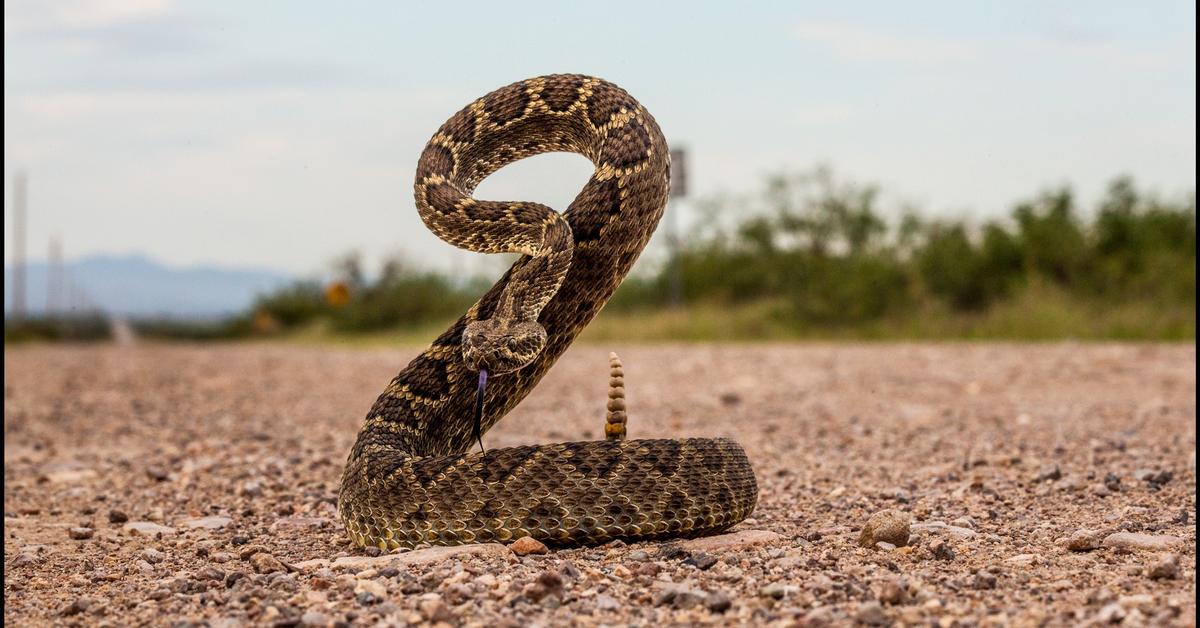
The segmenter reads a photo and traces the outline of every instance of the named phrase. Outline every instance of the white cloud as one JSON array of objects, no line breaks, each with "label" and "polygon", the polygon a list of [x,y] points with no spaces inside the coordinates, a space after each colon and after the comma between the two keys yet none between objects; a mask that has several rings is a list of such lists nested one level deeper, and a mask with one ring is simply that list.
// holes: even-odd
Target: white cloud
[{"label": "white cloud", "polygon": [[937,64],[962,61],[976,57],[980,51],[977,45],[969,42],[948,39],[926,34],[902,33],[869,28],[854,23],[827,21],[805,21],[792,28],[793,37],[824,47],[837,56],[851,61],[883,61],[922,64]]}]

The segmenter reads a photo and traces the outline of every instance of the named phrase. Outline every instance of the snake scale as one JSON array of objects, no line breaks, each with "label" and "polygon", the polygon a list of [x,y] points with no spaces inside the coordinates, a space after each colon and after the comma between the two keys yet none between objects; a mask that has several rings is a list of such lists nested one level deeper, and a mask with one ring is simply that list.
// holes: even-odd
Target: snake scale
[{"label": "snake scale", "polygon": [[[745,452],[735,441],[719,438],[595,441],[513,447],[468,453],[480,435],[520,403],[612,295],[645,246],[666,208],[670,167],[666,141],[653,117],[624,90],[604,80],[580,75],[550,75],[518,82],[485,95],[451,117],[429,141],[417,165],[415,201],[424,223],[443,240],[462,248],[483,253],[514,252],[523,254],[486,294],[393,379],[371,408],[348,458],[340,489],[339,510],[350,538],[359,545],[382,548],[511,541],[528,535],[554,547],[596,544],[615,539],[638,540],[699,536],[723,530],[749,516],[757,501],[757,483]],[[594,162],[595,172],[564,214],[531,202],[497,202],[472,198],[475,185],[503,166],[536,154],[565,151],[579,153]]]}]

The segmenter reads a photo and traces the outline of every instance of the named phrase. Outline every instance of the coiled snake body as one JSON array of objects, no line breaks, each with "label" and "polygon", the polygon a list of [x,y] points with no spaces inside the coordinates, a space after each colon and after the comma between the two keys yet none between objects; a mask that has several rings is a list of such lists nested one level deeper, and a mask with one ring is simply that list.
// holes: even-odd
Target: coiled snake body
[{"label": "coiled snake body", "polygon": [[[509,85],[476,100],[447,121],[428,143],[417,166],[415,201],[425,224],[444,241],[477,252],[518,252],[524,254],[475,305],[394,378],[372,407],[354,445],[342,479],[339,508],[348,533],[358,545],[388,548],[514,540],[528,535],[553,546],[593,544],[619,538],[629,540],[698,536],[722,530],[748,517],[758,499],[755,478],[743,449],[730,439],[593,441],[505,448],[467,454],[477,438],[520,402],[611,296],[648,241],[663,212],[668,190],[669,158],[663,134],[650,114],[623,90],[598,78],[555,74]],[[504,165],[532,155],[558,151],[578,152],[595,163],[595,172],[565,214],[535,203],[480,201],[470,195],[479,182]],[[484,390],[481,372],[490,376],[478,425],[471,419],[478,391]]]}]

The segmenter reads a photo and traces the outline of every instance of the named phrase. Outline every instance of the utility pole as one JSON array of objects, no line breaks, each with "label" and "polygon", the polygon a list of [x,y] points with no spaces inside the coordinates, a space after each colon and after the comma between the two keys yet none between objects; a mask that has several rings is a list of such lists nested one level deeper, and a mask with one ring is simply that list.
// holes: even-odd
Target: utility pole
[{"label": "utility pole", "polygon": [[679,230],[678,226],[679,222],[679,204],[677,200],[687,196],[687,171],[686,150],[682,148],[676,148],[670,150],[670,190],[668,202],[668,236],[670,252],[670,260],[668,294],[669,303],[673,306],[679,306],[682,302],[682,263]]},{"label": "utility pole", "polygon": [[47,297],[46,310],[47,316],[58,316],[64,314],[64,274],[61,236],[52,236],[50,240],[48,257],[49,261],[47,272]]},{"label": "utility pole", "polygon": [[12,278],[13,288],[12,314],[15,321],[24,318],[26,311],[26,289],[25,280],[26,264],[25,247],[26,213],[26,178],[24,172],[18,172],[14,177],[13,200],[14,217],[13,234],[13,249],[14,261]]}]

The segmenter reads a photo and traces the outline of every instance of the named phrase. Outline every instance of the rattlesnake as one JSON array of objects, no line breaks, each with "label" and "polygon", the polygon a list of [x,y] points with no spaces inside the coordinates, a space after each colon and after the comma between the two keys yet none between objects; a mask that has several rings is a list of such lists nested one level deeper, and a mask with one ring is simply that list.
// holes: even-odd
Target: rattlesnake
[{"label": "rattlesnake", "polygon": [[[478,438],[525,397],[614,292],[647,243],[665,209],[670,163],[665,139],[653,117],[625,91],[607,81],[580,75],[551,75],[514,83],[476,100],[449,119],[427,144],[417,166],[415,200],[424,223],[444,241],[479,253],[516,252],[524,254],[480,300],[397,375],[373,405],[351,451],[341,483],[339,509],[349,535],[358,545],[389,548],[513,540],[527,535],[553,546],[595,544],[614,539],[634,540],[697,536],[723,530],[749,516],[757,500],[757,483],[743,448],[730,439],[612,440],[514,447],[467,453]],[[577,152],[595,163],[595,172],[565,214],[535,203],[480,201],[470,195],[479,182],[503,166],[531,155],[561,151]],[[478,394],[481,412],[472,420]]]}]

